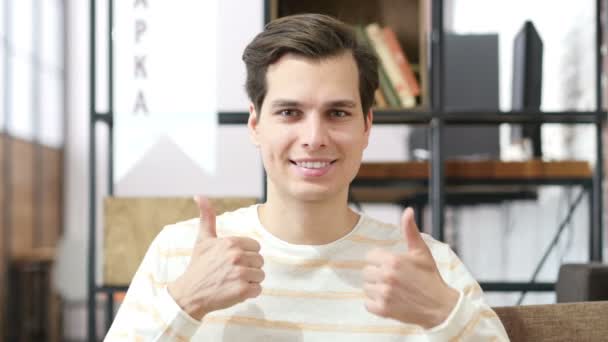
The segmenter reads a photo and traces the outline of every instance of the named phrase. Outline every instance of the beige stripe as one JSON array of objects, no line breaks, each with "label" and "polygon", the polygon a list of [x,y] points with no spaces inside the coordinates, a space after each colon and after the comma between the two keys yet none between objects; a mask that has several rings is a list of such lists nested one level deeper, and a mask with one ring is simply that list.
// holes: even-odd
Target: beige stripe
[{"label": "beige stripe", "polygon": [[[364,294],[361,292],[347,292],[329,291],[325,292],[319,291],[300,291],[280,289],[263,289],[262,295],[281,297],[306,298],[331,299],[344,299],[365,298]],[[464,288],[463,292],[465,296],[469,296],[481,294],[481,289],[478,284],[473,284]],[[158,288],[162,288],[166,286],[168,282],[157,281],[152,273],[148,273],[147,276],[152,285]]]},{"label": "beige stripe", "polygon": [[[335,261],[324,259],[301,260],[271,256],[263,256],[264,261],[269,261],[277,264],[307,268],[311,268],[330,267],[335,268],[358,269],[363,268],[366,264],[366,262],[357,260]],[[159,255],[167,258],[172,257],[191,256],[192,252],[192,248],[173,248],[171,249],[163,249],[159,250]]]},{"label": "beige stripe", "polygon": [[[104,341],[130,340],[128,339],[133,335],[128,331],[119,331],[117,332],[113,332],[109,334],[106,336]],[[140,335],[135,334],[134,337],[134,341],[138,342],[142,342],[145,341],[144,337]]]},{"label": "beige stripe", "polygon": [[[354,291],[350,292],[346,291],[343,292],[339,291],[301,291],[281,289],[271,289],[265,288],[262,293],[263,295],[270,296],[279,297],[302,298],[331,299],[361,299],[365,298],[363,292],[358,292]],[[157,288],[162,288],[166,286],[167,282],[159,281],[155,279],[153,274],[149,273],[148,276],[149,281]],[[464,294],[468,296],[470,292],[480,288],[478,286],[470,285],[463,290]]]},{"label": "beige stripe", "polygon": [[[306,268],[314,268],[327,267],[339,269],[361,269],[367,265],[366,260],[339,260],[337,261],[326,259],[299,260],[273,256],[264,256],[264,260],[278,264]],[[459,267],[462,263],[457,259],[450,262],[435,262],[439,268],[443,267],[451,271]]]},{"label": "beige stripe", "polygon": [[258,318],[241,316],[224,317],[216,316],[207,316],[203,319],[203,323],[222,324],[234,324],[260,328],[273,329],[279,329],[305,331],[330,332],[357,333],[381,334],[408,335],[423,333],[421,327],[404,325],[380,326],[349,325],[335,324],[308,323],[270,320]]},{"label": "beige stripe", "polygon": [[446,244],[437,240],[436,240],[429,235],[423,236],[423,238],[426,244],[429,245],[441,248],[442,247],[446,246]]},{"label": "beige stripe", "polygon": [[182,336],[182,335],[179,334],[169,326],[166,326],[165,330],[163,335],[164,335],[175,338],[176,339],[179,341],[183,341],[184,342],[190,341],[190,339]]},{"label": "beige stripe", "polygon": [[106,338],[108,340],[114,340],[123,339],[127,339],[130,335],[128,331],[113,331],[107,335]]},{"label": "beige stripe", "polygon": [[232,231],[228,229],[223,229],[219,231],[219,232],[221,236],[219,237],[228,237],[232,236],[241,237],[258,238],[256,239],[260,240],[263,238],[261,234],[255,230],[254,229],[247,231],[242,232],[236,231]]},{"label": "beige stripe", "polygon": [[164,334],[169,336],[174,337],[180,341],[188,341],[190,340],[182,336],[165,323],[161,316],[156,307],[145,304],[138,302],[132,302],[130,301],[122,304],[130,308],[140,312],[146,314],[150,315],[164,330]]},{"label": "beige stripe", "polygon": [[382,222],[376,221],[376,223],[374,226],[374,228],[390,229],[394,230],[399,228],[399,227],[393,224]]},{"label": "beige stripe", "polygon": [[482,319],[493,318],[497,317],[495,313],[491,310],[485,310],[480,312],[479,312],[471,319],[469,321],[465,326],[460,332],[459,334],[451,338],[449,341],[452,342],[460,341],[463,337],[470,334],[476,327]]},{"label": "beige stripe", "polygon": [[157,281],[153,273],[148,273],[147,276],[148,280],[152,283],[152,285],[158,288],[162,288],[166,286],[168,282],[164,281]]},{"label": "beige stripe", "polygon": [[436,264],[438,268],[446,268],[450,271],[452,271],[457,268],[462,264],[458,259],[455,259],[450,262],[442,262],[436,261]]},{"label": "beige stripe", "polygon": [[365,298],[363,292],[359,292],[351,291],[353,292],[322,291],[302,291],[279,289],[263,289],[262,295],[278,297],[301,298],[328,299],[360,299]]},{"label": "beige stripe", "polygon": [[149,315],[159,324],[163,326],[165,326],[166,325],[155,308],[142,303],[128,301],[130,302],[124,303],[122,304],[125,305],[129,308],[135,311]]},{"label": "beige stripe", "polygon": [[[346,292],[329,291],[325,292],[319,291],[311,292],[313,291],[300,291],[280,289],[263,289],[263,294],[268,296],[285,297],[292,297],[328,299],[342,299],[361,298],[365,298],[362,292]],[[158,288],[162,288],[166,286],[167,282],[157,281],[152,273],[148,273],[147,277],[154,286]]]},{"label": "beige stripe", "polygon": [[[304,268],[317,268],[326,267],[338,269],[361,269],[367,265],[367,262],[363,260],[341,260],[317,259],[303,260],[272,256],[263,256],[264,260],[280,265]],[[192,252],[192,248],[174,248],[170,249],[159,249],[159,255],[167,258],[176,257],[191,256]],[[438,268],[446,268],[451,271],[462,265],[460,261],[457,259],[450,262],[436,262]]]},{"label": "beige stripe", "polygon": [[464,288],[463,291],[464,295],[467,296],[475,297],[479,296],[482,292],[481,287],[477,284],[473,284]]},{"label": "beige stripe", "polygon": [[[191,257],[193,250],[193,248],[162,248],[158,247],[158,252],[159,256],[167,258],[174,257]],[[257,238],[260,239],[262,238],[260,234],[256,232],[249,232],[252,236],[240,235],[238,234],[226,235],[226,237],[234,236],[241,237]]]},{"label": "beige stripe", "polygon": [[192,256],[193,248],[180,248],[162,249],[161,250],[160,247],[158,252],[159,256],[168,258],[173,257],[182,257],[186,256],[188,257]]},{"label": "beige stripe", "polygon": [[325,259],[321,259],[301,260],[293,259],[271,256],[264,256],[264,261],[268,261],[277,264],[288,266],[298,267],[303,268],[316,268],[327,267],[339,269],[361,269],[367,265],[367,261],[353,260],[349,260],[337,261]]},{"label": "beige stripe", "polygon": [[401,240],[385,240],[375,239],[361,235],[353,235],[347,237],[346,240],[359,243],[364,243],[377,245],[384,246],[391,246],[401,242],[406,243]]}]

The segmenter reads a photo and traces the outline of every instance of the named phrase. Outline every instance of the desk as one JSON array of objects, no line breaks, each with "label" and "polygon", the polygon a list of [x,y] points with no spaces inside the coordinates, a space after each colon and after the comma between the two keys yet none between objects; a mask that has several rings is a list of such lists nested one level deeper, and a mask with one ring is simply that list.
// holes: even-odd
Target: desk
[{"label": "desk", "polygon": [[[602,240],[593,238],[601,235],[592,224],[594,196],[592,183],[593,173],[589,163],[582,161],[550,161],[533,160],[524,162],[482,161],[458,161],[445,161],[444,167],[446,196],[446,204],[454,206],[463,205],[498,203],[504,201],[528,199],[536,199],[536,187],[546,185],[581,186],[589,197],[589,214],[590,220],[589,249],[590,261],[595,260],[594,256],[599,255],[603,247]],[[351,201],[368,203],[392,203],[414,207],[417,216],[415,221],[422,222],[422,210],[428,203],[428,184],[430,168],[429,162],[409,162],[363,163],[351,186]],[[497,282],[495,283],[480,283],[486,291],[520,291],[524,290],[545,291],[553,291],[554,283],[511,283]]]},{"label": "desk", "polygon": [[[569,161],[547,162],[533,160],[524,162],[478,161],[446,161],[445,166],[445,174],[447,194],[475,195],[531,193],[536,191],[536,187],[540,185],[559,185],[582,186],[590,189],[592,178],[592,171],[589,163],[580,161]],[[363,163],[351,187],[352,198],[358,201],[376,203],[402,203],[427,192],[429,173],[429,162],[389,162],[387,163]]]},{"label": "desk", "polygon": [[[445,168],[447,203],[453,205],[464,205],[490,203],[519,199],[535,199],[537,185],[558,185],[581,186],[591,191],[592,171],[589,163],[581,161],[567,161],[547,162],[533,160],[524,162],[478,161],[446,161]],[[414,205],[427,204],[429,162],[393,162],[391,163],[363,163],[351,187],[352,199],[362,202],[375,203],[396,203]]]},{"label": "desk", "polygon": [[[592,175],[591,167],[587,161],[553,161],[549,162],[538,160],[533,160],[521,162],[510,162],[489,160],[479,161],[451,160],[445,162],[445,176],[447,181],[464,180],[478,181],[489,180],[515,180],[519,181],[538,180],[548,180],[553,181],[563,179],[590,179]],[[403,162],[363,163],[354,181],[365,180],[379,180],[394,179],[418,181],[427,181],[429,174],[429,163],[425,161],[411,161]]]}]

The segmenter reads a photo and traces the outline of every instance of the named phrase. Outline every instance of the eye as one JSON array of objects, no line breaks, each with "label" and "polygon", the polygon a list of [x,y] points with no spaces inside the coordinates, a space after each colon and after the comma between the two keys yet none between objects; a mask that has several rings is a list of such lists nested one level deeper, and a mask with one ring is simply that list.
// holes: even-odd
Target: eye
[{"label": "eye", "polygon": [[339,110],[335,110],[330,113],[330,114],[332,117],[343,118],[348,116],[351,115],[347,112]]},{"label": "eye", "polygon": [[298,115],[298,113],[296,110],[288,109],[283,109],[278,112],[278,115],[285,117],[294,117]]}]

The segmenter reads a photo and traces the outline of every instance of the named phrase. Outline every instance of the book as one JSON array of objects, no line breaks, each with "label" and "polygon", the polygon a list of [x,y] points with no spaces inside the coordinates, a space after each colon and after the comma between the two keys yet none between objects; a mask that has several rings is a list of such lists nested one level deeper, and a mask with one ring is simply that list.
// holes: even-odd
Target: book
[{"label": "book", "polygon": [[381,89],[377,88],[374,94],[375,102],[375,107],[380,108],[386,108],[387,106],[387,104]]},{"label": "book", "polygon": [[388,107],[398,108],[401,107],[401,103],[398,97],[396,92],[387,76],[383,66],[381,64],[378,69],[379,69],[379,82],[380,88],[382,92],[385,97]]},{"label": "book", "polygon": [[391,52],[399,68],[409,87],[409,89],[412,95],[416,96],[420,95],[420,87],[412,68],[402,47],[398,40],[397,36],[395,32],[392,28],[388,27],[384,27],[383,30],[384,37]]},{"label": "book", "polygon": [[371,23],[365,27],[365,31],[380,60],[381,64],[384,68],[388,77],[396,92],[402,107],[407,108],[415,107],[416,102],[415,98],[412,94],[403,76],[400,71],[397,63],[393,58],[380,27],[377,23]]},{"label": "book", "polygon": [[[378,67],[379,79],[379,87],[384,98],[385,99],[386,107],[392,107],[396,108],[401,107],[400,101],[393,86],[390,82],[382,64],[380,63]],[[370,48],[376,55],[379,58],[376,51],[373,47],[363,27],[359,25],[355,27],[356,34],[360,42],[361,42]]]}]

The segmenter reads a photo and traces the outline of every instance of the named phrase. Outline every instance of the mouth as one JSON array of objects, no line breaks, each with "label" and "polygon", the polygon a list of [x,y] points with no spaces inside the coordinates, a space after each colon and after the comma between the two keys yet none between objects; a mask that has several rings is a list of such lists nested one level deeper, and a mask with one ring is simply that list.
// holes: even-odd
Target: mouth
[{"label": "mouth", "polygon": [[295,165],[302,168],[315,170],[313,169],[323,169],[333,164],[338,160],[336,159],[332,160],[289,160],[291,164]]},{"label": "mouth", "polygon": [[298,160],[289,160],[295,171],[299,176],[303,177],[308,180],[315,179],[319,179],[324,176],[330,173],[334,169],[333,165],[336,163],[337,159],[302,159]]}]

